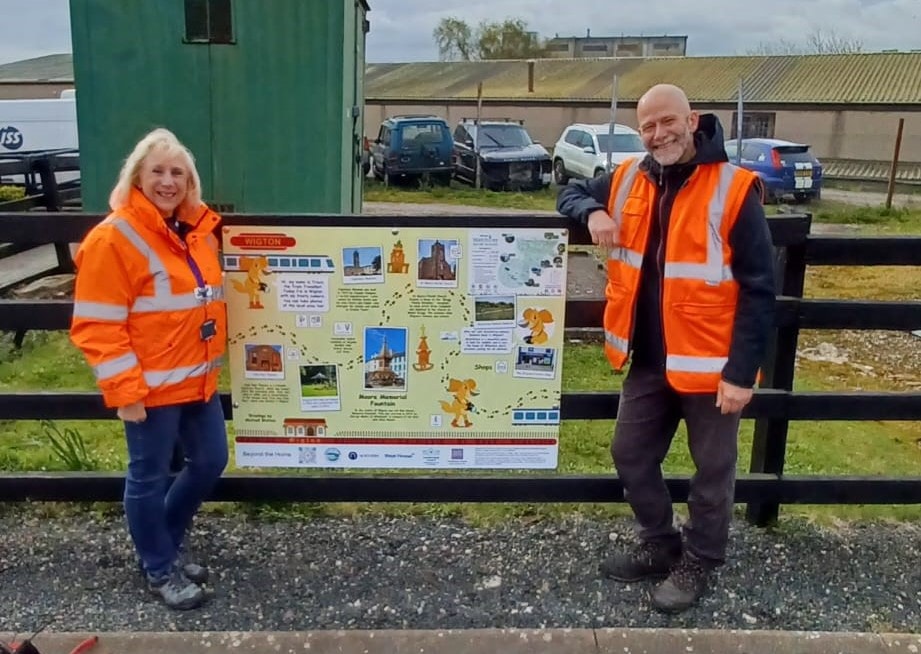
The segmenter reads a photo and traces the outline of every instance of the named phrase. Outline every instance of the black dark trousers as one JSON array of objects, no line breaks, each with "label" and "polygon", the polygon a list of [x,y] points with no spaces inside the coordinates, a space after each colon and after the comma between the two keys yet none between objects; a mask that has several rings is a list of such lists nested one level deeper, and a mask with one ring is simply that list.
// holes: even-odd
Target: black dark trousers
[{"label": "black dark trousers", "polygon": [[679,422],[683,417],[687,426],[689,450],[697,471],[691,479],[688,506],[690,519],[683,529],[686,549],[696,556],[716,565],[724,562],[733,507],[740,414],[722,415],[715,405],[715,394],[681,394],[669,387],[663,370],[647,368],[631,368],[624,382],[611,449],[616,470],[624,485],[626,498],[634,512],[639,526],[639,536],[642,540],[663,541],[679,537],[673,522],[672,501],[663,477],[661,465],[669,450]]}]

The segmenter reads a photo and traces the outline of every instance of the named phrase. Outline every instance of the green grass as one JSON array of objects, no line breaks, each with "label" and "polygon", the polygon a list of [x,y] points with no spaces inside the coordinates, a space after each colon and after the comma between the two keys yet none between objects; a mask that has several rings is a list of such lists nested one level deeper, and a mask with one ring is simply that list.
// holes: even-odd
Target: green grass
[{"label": "green grass", "polygon": [[427,187],[411,186],[395,186],[387,187],[378,181],[367,180],[364,195],[364,202],[420,203],[427,204],[431,203],[539,211],[556,211],[557,189],[552,186],[541,191],[525,192],[498,192],[479,189],[453,181],[450,187],[432,186]]},{"label": "green grass", "polygon": [[25,192],[24,188],[15,186],[0,186],[0,202],[12,201],[21,199],[25,196]]},{"label": "green grass", "polygon": [[[552,185],[546,189],[534,192],[496,192],[476,189],[453,181],[450,187],[428,186],[385,187],[379,182],[367,179],[364,198],[365,202],[378,202],[464,205],[490,208],[544,211],[556,211],[556,200],[559,188]],[[921,205],[904,208],[877,206],[857,206],[835,201],[823,200],[798,208],[781,205],[769,205],[764,208],[769,215],[777,214],[782,209],[787,212],[806,211],[811,212],[815,223],[853,226],[854,233],[870,235],[901,234],[921,235]]]},{"label": "green grass", "polygon": [[[921,436],[921,427],[917,423],[851,422],[800,422],[790,423],[787,470],[790,474],[917,475],[921,465],[921,451],[915,443]],[[2,343],[0,370],[1,391],[93,390],[92,376],[64,333],[28,333],[21,353],[14,352],[8,339]],[[556,505],[500,504],[476,505],[444,504],[397,505],[349,504],[288,506],[277,503],[233,507],[220,507],[216,510],[237,510],[265,516],[332,514],[345,515],[384,510],[395,514],[456,515],[481,524],[518,516],[539,519],[572,511],[599,516],[628,515],[627,505]],[[612,472],[609,448],[613,420],[566,421],[561,428],[559,474],[606,474]],[[64,470],[69,468],[54,452],[42,424],[37,421],[8,421],[0,427],[0,470]],[[564,353],[563,386],[565,391],[618,390],[624,376],[610,371],[596,343],[569,343]],[[122,471],[127,460],[120,422],[108,421],[57,421],[58,430],[77,429],[99,470]],[[784,515],[804,515],[819,520],[855,519],[921,519],[921,507],[809,507],[785,506]],[[665,465],[668,474],[687,474],[694,471],[687,449],[686,435],[682,425]],[[809,390],[842,388],[828,383],[821,369],[809,370],[809,362],[799,373],[797,388]],[[739,473],[747,473],[751,449],[753,421],[743,421],[740,439]],[[273,470],[265,474],[291,474],[290,470]],[[329,474],[321,470],[302,472],[310,475]],[[443,474],[484,474],[477,471]],[[228,390],[226,375],[222,383],[223,390]]]},{"label": "green grass", "polygon": [[320,397],[335,397],[338,393],[337,386],[310,384],[302,384],[301,389],[301,396],[305,398]]},{"label": "green grass", "polygon": [[855,206],[837,202],[823,201],[810,209],[813,213],[814,221],[818,223],[845,225],[853,225],[861,228],[859,233],[870,234],[876,233],[883,234],[921,234],[921,207],[917,206],[908,207],[862,206]]}]

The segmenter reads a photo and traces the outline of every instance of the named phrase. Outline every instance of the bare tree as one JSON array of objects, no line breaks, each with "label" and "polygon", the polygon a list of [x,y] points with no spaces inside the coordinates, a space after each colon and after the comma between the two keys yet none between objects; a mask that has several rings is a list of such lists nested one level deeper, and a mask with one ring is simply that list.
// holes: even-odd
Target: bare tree
[{"label": "bare tree", "polygon": [[439,49],[440,60],[503,59],[525,59],[543,57],[546,51],[545,46],[536,32],[529,31],[525,22],[519,19],[507,19],[502,22],[481,22],[475,31],[463,20],[451,16],[441,20],[433,32],[433,37]]},{"label": "bare tree", "polygon": [[752,55],[763,55],[767,56],[774,55],[783,55],[804,54],[802,45],[796,43],[785,39],[780,39],[773,42],[759,42],[758,45],[747,50],[745,54]]},{"label": "bare tree", "polygon": [[810,33],[806,39],[811,51],[820,54],[849,54],[862,52],[863,47],[862,42],[858,39],[854,39],[840,35],[833,30],[825,32],[817,28]]},{"label": "bare tree", "polygon": [[745,52],[750,55],[790,55],[813,54],[848,54],[862,52],[863,46],[862,41],[841,35],[833,30],[825,31],[818,28],[810,32],[802,42],[798,42],[782,39],[772,42],[762,42]]}]

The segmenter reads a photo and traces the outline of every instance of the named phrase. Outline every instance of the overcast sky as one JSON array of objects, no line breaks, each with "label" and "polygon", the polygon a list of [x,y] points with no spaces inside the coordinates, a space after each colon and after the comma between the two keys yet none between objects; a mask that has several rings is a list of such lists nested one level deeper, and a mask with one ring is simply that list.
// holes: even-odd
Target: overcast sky
[{"label": "overcast sky", "polygon": [[[744,54],[762,42],[803,41],[811,31],[819,29],[862,42],[864,50],[901,49],[921,49],[921,0],[773,0],[756,3],[757,10],[744,9],[740,0],[369,0],[371,31],[368,36],[367,58],[368,62],[435,61],[439,56],[431,34],[442,17],[457,16],[474,26],[482,20],[499,20],[518,16],[542,36],[584,36],[588,26],[594,35],[645,34],[688,34],[688,55]],[[0,15],[4,23],[0,45],[0,63],[55,53],[70,52],[69,0],[0,0]],[[306,2],[333,2],[337,0],[302,0]]]}]

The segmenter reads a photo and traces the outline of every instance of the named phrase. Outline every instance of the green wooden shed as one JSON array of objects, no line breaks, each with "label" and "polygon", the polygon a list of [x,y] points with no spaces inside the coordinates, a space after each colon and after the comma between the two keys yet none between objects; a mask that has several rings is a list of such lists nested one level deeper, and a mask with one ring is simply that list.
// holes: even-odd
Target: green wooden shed
[{"label": "green wooden shed", "polygon": [[362,181],[360,158],[363,132],[365,47],[368,5],[362,0],[70,0],[84,210],[106,212],[107,199],[123,160],[143,134],[159,125],[172,130],[192,150],[201,176],[205,200],[220,211],[258,213],[360,213]]}]

